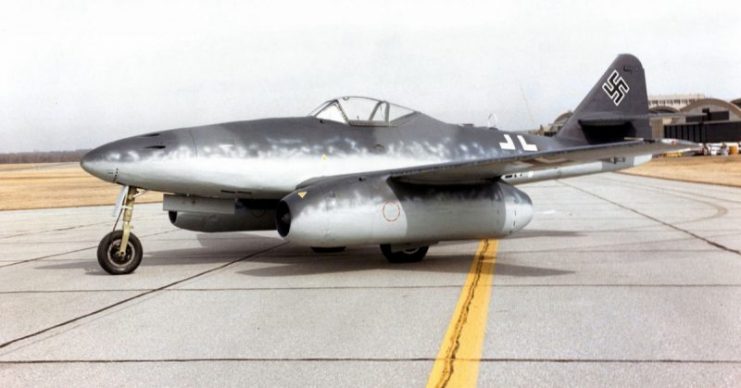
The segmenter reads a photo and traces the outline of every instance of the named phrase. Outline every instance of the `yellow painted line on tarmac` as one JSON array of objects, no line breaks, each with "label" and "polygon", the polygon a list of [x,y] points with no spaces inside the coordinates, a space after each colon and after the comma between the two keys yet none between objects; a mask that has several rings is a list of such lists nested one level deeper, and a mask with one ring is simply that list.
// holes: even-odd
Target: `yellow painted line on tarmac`
[{"label": "yellow painted line on tarmac", "polygon": [[480,361],[485,333],[498,244],[498,240],[481,240],[456,306],[427,383],[427,388],[456,387],[472,387],[476,386]]}]

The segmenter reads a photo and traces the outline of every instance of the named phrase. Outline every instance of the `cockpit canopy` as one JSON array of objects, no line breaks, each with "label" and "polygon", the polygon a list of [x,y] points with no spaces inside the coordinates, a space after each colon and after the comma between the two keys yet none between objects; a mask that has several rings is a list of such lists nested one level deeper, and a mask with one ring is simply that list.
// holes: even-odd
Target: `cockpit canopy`
[{"label": "cockpit canopy", "polygon": [[310,115],[322,120],[327,120],[355,126],[393,126],[398,120],[415,113],[415,111],[389,102],[366,97],[359,97],[347,96],[327,101],[311,112]]}]

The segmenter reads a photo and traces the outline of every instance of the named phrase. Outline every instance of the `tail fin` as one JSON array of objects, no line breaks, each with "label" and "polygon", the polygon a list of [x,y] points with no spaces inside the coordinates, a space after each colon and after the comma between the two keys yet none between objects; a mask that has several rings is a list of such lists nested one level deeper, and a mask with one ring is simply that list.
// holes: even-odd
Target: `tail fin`
[{"label": "tail fin", "polygon": [[644,71],[640,62],[635,56],[628,54],[621,54],[613,62],[585,98],[581,102],[566,123],[555,137],[587,144],[595,144],[621,141],[627,138],[651,138],[651,128],[649,122],[649,114]]}]

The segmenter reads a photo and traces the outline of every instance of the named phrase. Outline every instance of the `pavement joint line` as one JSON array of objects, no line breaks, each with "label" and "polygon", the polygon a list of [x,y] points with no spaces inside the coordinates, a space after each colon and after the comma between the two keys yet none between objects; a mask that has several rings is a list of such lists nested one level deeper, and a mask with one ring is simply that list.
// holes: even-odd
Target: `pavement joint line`
[{"label": "pavement joint line", "polygon": [[[529,251],[523,250],[517,250],[501,251],[501,253],[505,253],[511,255],[538,253],[556,253],[560,252],[573,253],[614,253],[616,250],[600,249],[576,249],[572,251],[565,249],[545,249],[543,250],[533,250]],[[712,251],[716,249],[706,248],[708,249],[690,249],[684,250],[662,249],[662,252],[673,253],[700,253]],[[631,253],[653,253],[657,250],[643,249],[638,249],[634,250],[630,250]],[[663,243],[686,240],[686,238],[679,240],[671,240],[659,241]]]},{"label": "pavement joint line", "polygon": [[[622,183],[627,183],[637,189],[647,191],[657,192],[673,196],[674,197],[683,199],[706,205],[715,209],[716,213],[712,215],[693,219],[676,222],[674,225],[679,225],[695,223],[720,218],[726,216],[729,212],[728,208],[715,203],[702,200],[692,197],[693,193],[683,192],[680,195],[676,194],[667,193],[667,191],[672,191],[677,192],[679,191],[668,189],[661,189],[654,186],[643,185],[630,182],[624,182],[617,180],[605,178],[601,178],[611,182]],[[707,197],[719,201],[726,201],[728,200],[712,197]],[[605,198],[595,195],[596,197],[609,202],[611,202]],[[634,210],[626,207],[622,207],[626,209]],[[565,184],[568,186],[575,187],[571,185]],[[587,194],[594,194],[590,192]]]},{"label": "pavement joint line", "polygon": [[[423,285],[421,286],[345,286],[289,287],[244,287],[222,288],[185,288],[165,289],[161,292],[227,292],[250,291],[294,291],[317,290],[365,290],[388,289],[437,289],[460,288],[460,285]],[[494,288],[612,288],[740,288],[741,284],[544,284],[490,284]],[[113,292],[141,292],[151,290],[146,288],[138,288],[134,289],[92,289],[52,290],[0,291],[0,295],[44,294],[67,293],[90,293]]]},{"label": "pavement joint line", "polygon": [[[719,201],[735,203],[741,204],[741,201],[730,199],[722,198],[694,192],[672,188],[661,188],[661,187],[648,184],[631,181],[627,181],[605,177],[600,177],[602,179],[618,183],[624,184],[626,183],[631,185],[664,192],[666,191],[670,191],[686,195],[697,196],[715,200]],[[729,186],[733,188],[739,189],[739,186]]]},{"label": "pavement joint line", "polygon": [[626,210],[627,210],[668,227],[686,234],[690,236],[703,241],[712,246],[725,251],[731,253],[741,256],[741,251],[726,246],[703,237],[697,234],[649,215],[616,202],[608,199],[584,189],[561,181],[559,180],[560,183],[564,185],[593,196]]},{"label": "pavement joint line", "polygon": [[[91,249],[94,249],[98,247],[98,244],[93,246],[89,246],[74,250],[58,253],[43,256],[9,263],[7,264],[0,265],[0,269],[13,266],[41,260],[64,255],[80,252]],[[169,231],[164,231],[145,235],[141,235],[141,237],[150,237],[170,233],[177,231],[175,230],[167,230]]]},{"label": "pavement joint line", "polygon": [[[67,231],[86,227],[93,226],[111,224],[107,221],[105,222],[100,222],[70,226],[63,227],[52,229],[37,231],[33,231],[16,234],[12,235],[0,236],[0,240],[31,235],[37,235],[62,231]],[[59,208],[47,208],[43,209],[28,209],[31,210],[38,210],[61,209]],[[155,217],[152,216],[146,216],[142,218],[145,220],[150,219]]]},{"label": "pavement joint line", "polygon": [[48,327],[30,334],[28,334],[0,344],[0,350],[8,346],[21,341],[32,338],[58,328],[65,326],[106,311],[129,302],[151,294],[157,293],[171,287],[222,269],[245,260],[268,252],[286,245],[289,242],[285,242],[254,252],[234,260],[176,281],[167,284],[127,298],[100,308],[93,311],[62,322]]},{"label": "pavement joint line", "polygon": [[[725,216],[729,213],[729,209],[716,203],[697,199],[693,196],[703,196],[699,194],[695,194],[669,189],[662,189],[654,186],[646,185],[642,185],[637,183],[627,182],[629,185],[633,185],[636,189],[641,190],[661,193],[667,195],[702,204],[713,208],[717,211],[715,214],[694,219],[676,222],[674,225],[679,225],[695,223],[720,218]],[[719,202],[734,202],[734,201],[713,197],[704,196]],[[678,192],[681,194],[673,194],[666,192]],[[617,180],[608,180],[609,181],[623,183]]]},{"label": "pavement joint line", "polygon": [[[615,249],[576,249],[572,250],[564,249],[544,249],[542,250],[503,250],[499,253],[514,255],[522,254],[541,253],[567,252],[570,253],[614,253]],[[704,249],[662,249],[662,252],[675,253],[699,253],[711,251],[715,251],[715,249],[708,248]],[[645,249],[636,249],[628,251],[634,253],[653,253],[657,250]],[[686,238],[679,239],[663,240],[658,242],[664,243],[667,242],[674,242],[688,239]]]},{"label": "pavement joint line", "polygon": [[[209,362],[425,362],[436,361],[436,358],[422,357],[398,358],[328,357],[267,358],[255,357],[226,357],[222,358],[173,358],[151,359],[66,359],[44,360],[1,360],[0,365],[47,364],[114,364],[137,363],[186,363]],[[623,364],[741,364],[741,360],[719,360],[687,359],[624,359],[620,358],[610,359],[586,358],[582,359],[576,358],[478,358],[474,359],[460,359],[467,362],[502,363],[581,363],[604,364],[610,363]]]},{"label": "pavement joint line", "polygon": [[498,284],[492,286],[495,288],[525,288],[529,287],[540,288],[594,288],[734,288],[741,287],[741,284]]},{"label": "pavement joint line", "polygon": [[141,292],[151,290],[150,289],[143,289],[99,289],[77,290],[29,290],[25,291],[21,290],[15,291],[0,291],[0,295],[28,294],[44,294],[67,293],[90,293],[113,292]]},{"label": "pavement joint line", "polygon": [[21,233],[13,235],[9,235],[0,237],[0,240],[31,235],[36,235],[55,232],[72,230],[85,227],[99,225],[103,225],[109,222],[97,222],[99,223],[86,224],[59,228],[40,231],[36,231]]},{"label": "pavement joint line", "polygon": [[712,186],[730,188],[740,188],[736,185],[717,182],[694,181],[683,179],[675,178],[671,178],[656,176],[641,175],[629,173],[621,171],[614,172],[617,174],[635,177],[647,178],[666,181],[696,184]]},{"label": "pavement joint line", "polygon": [[96,246],[88,246],[82,248],[64,252],[52,254],[34,258],[24,260],[20,261],[11,262],[7,264],[0,265],[0,269],[30,262],[41,260],[48,258],[69,254],[74,253],[80,252],[91,249],[96,248]]},{"label": "pavement joint line", "polygon": [[481,240],[460,295],[447,330],[429,376],[427,387],[466,386],[475,386],[478,378],[479,362],[477,361],[481,356],[487,323],[487,319],[495,266],[498,240]]}]

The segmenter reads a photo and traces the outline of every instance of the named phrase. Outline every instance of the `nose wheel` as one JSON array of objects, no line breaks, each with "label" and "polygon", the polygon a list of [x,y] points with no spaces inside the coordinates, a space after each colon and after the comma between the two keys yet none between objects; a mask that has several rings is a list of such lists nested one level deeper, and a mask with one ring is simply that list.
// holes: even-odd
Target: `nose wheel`
[{"label": "nose wheel", "polygon": [[122,255],[121,251],[123,236],[123,231],[118,230],[109,233],[102,239],[98,247],[97,254],[99,264],[107,273],[115,275],[128,274],[134,271],[140,264],[142,257],[142,247],[138,238],[131,232]]},{"label": "nose wheel", "polygon": [[139,194],[138,189],[134,187],[129,187],[126,191],[122,207],[123,217],[123,223],[122,230],[115,230],[107,234],[100,242],[97,251],[98,262],[103,269],[110,274],[115,275],[128,274],[134,272],[141,262],[143,254],[142,246],[139,240],[131,231],[132,227],[131,223],[135,199]]}]

